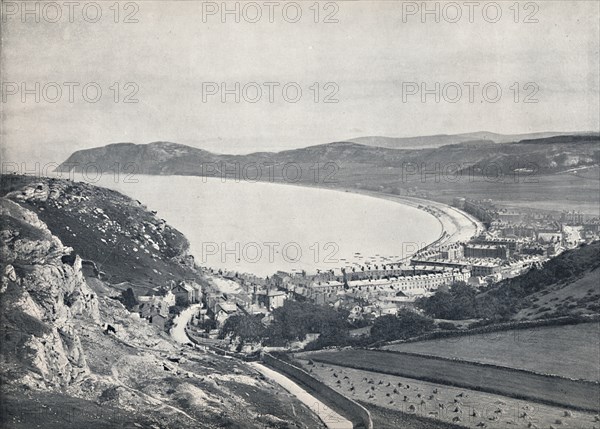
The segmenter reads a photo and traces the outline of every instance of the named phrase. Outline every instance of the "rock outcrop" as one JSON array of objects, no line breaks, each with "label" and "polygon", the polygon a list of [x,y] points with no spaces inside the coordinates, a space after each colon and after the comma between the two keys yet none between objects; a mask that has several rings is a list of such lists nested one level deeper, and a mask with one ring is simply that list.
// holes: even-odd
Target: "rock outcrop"
[{"label": "rock outcrop", "polygon": [[36,214],[7,199],[0,199],[1,274],[0,296],[2,311],[3,354],[5,375],[12,375],[31,387],[42,388],[62,388],[81,380],[90,373],[77,331],[77,322],[79,318],[98,323],[100,319],[97,297],[84,280],[81,269],[81,259],[55,237]]}]

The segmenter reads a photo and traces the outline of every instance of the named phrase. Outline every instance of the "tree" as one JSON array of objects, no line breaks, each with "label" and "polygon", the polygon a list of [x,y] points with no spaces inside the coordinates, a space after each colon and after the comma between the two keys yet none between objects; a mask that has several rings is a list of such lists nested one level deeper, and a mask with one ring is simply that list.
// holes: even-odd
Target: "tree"
[{"label": "tree", "polygon": [[120,300],[125,306],[128,310],[132,310],[134,306],[138,304],[138,302],[136,298],[132,288],[128,288],[127,290],[123,291],[122,291]]},{"label": "tree", "polygon": [[319,305],[308,302],[300,302],[287,300],[283,306],[274,310],[272,314],[273,320],[267,330],[268,342],[269,345],[283,345],[292,341],[305,340],[307,333],[318,333],[323,337],[322,341],[335,341],[336,338],[343,338],[347,335],[348,329],[348,324],[346,320],[349,313],[346,311],[338,311],[331,307]]},{"label": "tree", "polygon": [[436,318],[454,320],[470,319],[478,316],[477,293],[475,289],[463,282],[459,282],[452,285],[449,292],[439,288],[433,296],[426,298],[421,298],[416,301],[417,307],[423,309],[427,315]]},{"label": "tree", "polygon": [[236,338],[240,340],[240,344],[261,342],[265,335],[265,328],[261,321],[263,314],[257,315],[233,315],[226,320],[219,334],[219,338],[224,338],[231,334],[233,338]]},{"label": "tree", "polygon": [[209,333],[211,330],[216,329],[217,325],[217,323],[214,319],[210,318],[207,318],[199,324],[199,328],[204,330],[205,333]]},{"label": "tree", "polygon": [[376,341],[389,341],[401,339],[406,339],[423,334],[432,330],[434,326],[433,320],[408,309],[401,309],[397,315],[386,315],[376,319],[371,330],[371,340]]}]

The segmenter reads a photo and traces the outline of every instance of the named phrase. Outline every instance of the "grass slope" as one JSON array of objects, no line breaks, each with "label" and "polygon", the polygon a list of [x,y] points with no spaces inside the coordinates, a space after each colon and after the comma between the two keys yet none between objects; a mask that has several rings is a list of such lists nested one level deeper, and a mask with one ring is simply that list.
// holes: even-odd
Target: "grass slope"
[{"label": "grass slope", "polygon": [[33,211],[66,246],[70,246],[82,259],[93,261],[100,271],[104,272],[108,282],[115,284],[125,282],[144,288],[154,288],[165,285],[171,280],[199,277],[186,254],[189,244],[186,238],[178,231],[170,227],[139,203],[117,192],[83,183],[55,179],[18,176],[2,176],[1,194]]},{"label": "grass slope", "polygon": [[497,332],[442,339],[392,345],[383,348],[387,350],[406,352],[505,366],[577,379],[600,381],[600,369],[597,364],[600,360],[600,325],[596,322],[591,323]]}]

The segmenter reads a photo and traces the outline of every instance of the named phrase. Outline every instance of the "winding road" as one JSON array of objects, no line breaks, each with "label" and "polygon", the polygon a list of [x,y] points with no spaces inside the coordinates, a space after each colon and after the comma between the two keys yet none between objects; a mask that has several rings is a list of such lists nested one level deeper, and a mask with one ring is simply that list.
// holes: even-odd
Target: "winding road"
[{"label": "winding road", "polygon": [[257,362],[252,362],[248,364],[262,374],[268,379],[278,384],[293,395],[315,413],[324,423],[330,429],[353,429],[353,423],[333,410],[302,388],[296,383],[284,375]]},{"label": "winding road", "polygon": [[201,308],[202,304],[194,304],[182,311],[179,315],[174,318],[174,322],[170,332],[171,336],[177,343],[182,344],[192,343],[187,334],[185,330],[187,325],[195,313]]},{"label": "winding road", "polygon": [[[251,362],[249,365],[268,379],[278,384],[304,404],[320,418],[329,429],[352,429],[353,426],[351,422],[328,407],[322,402],[303,389],[293,381],[285,376],[257,362]],[[182,344],[193,343],[186,333],[185,329],[188,323],[196,312],[201,308],[201,304],[194,304],[185,309],[174,319],[174,323],[170,332],[171,336],[177,343]]]}]

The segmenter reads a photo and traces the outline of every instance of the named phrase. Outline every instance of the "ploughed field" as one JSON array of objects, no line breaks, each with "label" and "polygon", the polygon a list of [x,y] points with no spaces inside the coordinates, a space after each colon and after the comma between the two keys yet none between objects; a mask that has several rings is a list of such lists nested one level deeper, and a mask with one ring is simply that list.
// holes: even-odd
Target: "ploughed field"
[{"label": "ploughed field", "polygon": [[459,427],[495,429],[555,428],[566,427],[582,429],[591,429],[600,426],[599,419],[596,412],[570,410],[564,407],[541,404],[531,401],[512,398],[495,394],[435,383],[394,375],[319,362],[311,355],[312,362],[306,359],[310,356],[303,355],[299,362],[310,374],[346,396],[360,403],[370,411],[375,428],[383,428],[446,429]]},{"label": "ploughed field", "polygon": [[[558,377],[542,375],[524,371],[474,363],[397,352],[359,349],[346,349],[339,351],[326,351],[311,353],[304,356],[316,362],[333,364],[358,369],[393,375],[488,392],[510,397],[537,401],[537,402],[596,412],[600,403],[600,387],[597,382],[577,381]],[[597,365],[593,361],[589,365]]]},{"label": "ploughed field", "polygon": [[567,378],[600,381],[600,326],[598,322],[582,324],[535,328],[478,334],[385,346],[383,349],[463,360],[527,370],[539,373],[556,375]]}]

